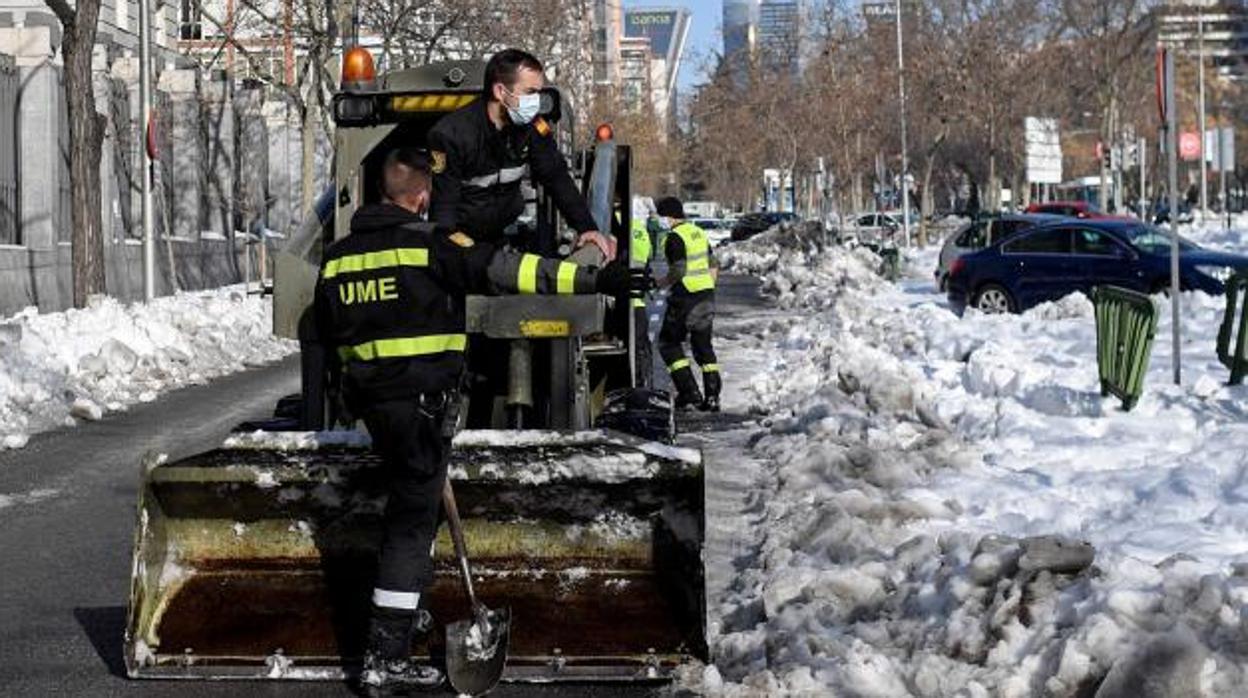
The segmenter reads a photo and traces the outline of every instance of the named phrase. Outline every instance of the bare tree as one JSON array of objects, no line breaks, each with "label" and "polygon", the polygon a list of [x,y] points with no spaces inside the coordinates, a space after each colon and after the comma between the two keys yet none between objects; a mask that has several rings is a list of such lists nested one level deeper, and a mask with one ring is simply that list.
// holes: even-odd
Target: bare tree
[{"label": "bare tree", "polygon": [[105,292],[104,254],[101,209],[100,166],[106,119],[96,111],[92,69],[92,59],[100,7],[100,0],[78,0],[72,8],[66,0],[46,0],[47,5],[57,15],[64,31],[62,50],[64,61],[64,82],[70,134],[69,155],[71,198],[73,304],[77,308],[85,307],[90,295]]},{"label": "bare tree", "polygon": [[[322,136],[332,139],[333,124],[328,107],[333,91],[337,88],[333,57],[339,49],[340,27],[348,5],[340,0],[287,0],[279,13],[274,13],[256,0],[237,0],[222,13],[212,0],[194,0],[203,19],[216,29],[220,36],[205,41],[217,48],[204,59],[207,66],[222,65],[232,80],[236,61],[241,61],[249,73],[278,90],[297,108],[301,123],[301,199],[304,210],[310,208],[315,200],[315,159],[317,144]],[[286,69],[275,71],[269,57],[278,41],[299,46],[304,56],[293,76],[285,75]]]}]

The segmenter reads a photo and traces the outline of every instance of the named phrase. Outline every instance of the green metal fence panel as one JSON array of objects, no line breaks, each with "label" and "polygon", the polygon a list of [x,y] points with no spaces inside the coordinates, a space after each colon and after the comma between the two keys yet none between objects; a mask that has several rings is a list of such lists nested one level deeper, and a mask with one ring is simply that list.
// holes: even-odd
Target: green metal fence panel
[{"label": "green metal fence panel", "polygon": [[[1217,352],[1220,362],[1231,371],[1229,385],[1240,385],[1248,371],[1248,314],[1248,298],[1244,297],[1248,289],[1248,275],[1242,272],[1237,272],[1225,283],[1226,295],[1226,307],[1217,338]],[[1232,352],[1231,338],[1235,336],[1235,344]]]},{"label": "green metal fence panel", "polygon": [[1114,286],[1100,286],[1093,291],[1096,318],[1098,367],[1102,396],[1114,395],[1122,400],[1123,410],[1129,410],[1134,407],[1143,391],[1144,378],[1148,368],[1157,321],[1157,313],[1152,301],[1147,295]]}]

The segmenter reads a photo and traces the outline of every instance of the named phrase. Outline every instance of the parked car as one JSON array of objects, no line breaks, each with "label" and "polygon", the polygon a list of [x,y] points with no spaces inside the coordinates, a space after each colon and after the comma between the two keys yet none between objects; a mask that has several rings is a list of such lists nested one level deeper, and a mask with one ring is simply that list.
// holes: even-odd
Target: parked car
[{"label": "parked car", "polygon": [[1100,211],[1093,204],[1083,201],[1054,201],[1043,203],[1032,203],[1026,208],[1025,213],[1041,213],[1073,217],[1082,219],[1135,221],[1136,219],[1132,216],[1109,214]]},{"label": "parked car", "polygon": [[738,218],[730,233],[731,241],[739,241],[747,239],[765,231],[773,226],[783,222],[796,221],[798,216],[791,212],[754,212],[744,214]]},{"label": "parked car", "polygon": [[710,218],[698,217],[690,220],[704,230],[711,245],[715,246],[730,238],[732,228],[733,224],[726,220],[718,218]]},{"label": "parked car", "polygon": [[985,216],[966,224],[947,237],[943,243],[934,275],[937,286],[940,291],[945,291],[950,266],[954,260],[963,255],[980,250],[1030,227],[1062,220],[1066,217],[1050,214],[1006,214]]},{"label": "parked car", "polygon": [[878,212],[860,214],[851,218],[839,232],[840,241],[844,244],[865,244],[880,245],[891,241],[903,227],[900,215],[895,216],[890,213]]},{"label": "parked car", "polygon": [[[1046,301],[1056,300],[1076,291],[1090,292],[1096,285],[1114,285],[1146,293],[1160,293],[1170,286],[1170,233],[1139,221],[1101,220],[1067,220],[1030,228],[979,251],[958,257],[951,266],[947,287],[948,300],[958,312],[970,305],[984,312],[1019,312]],[[1235,270],[1248,269],[1248,257],[1208,250],[1180,237],[1180,288],[1218,295],[1224,291],[1223,282]]]}]

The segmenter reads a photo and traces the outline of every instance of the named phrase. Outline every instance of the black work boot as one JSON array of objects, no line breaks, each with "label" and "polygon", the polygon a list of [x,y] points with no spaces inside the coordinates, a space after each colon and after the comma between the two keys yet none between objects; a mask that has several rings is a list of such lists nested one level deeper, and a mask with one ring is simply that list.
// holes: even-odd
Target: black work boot
[{"label": "black work boot", "polygon": [[699,406],[699,410],[711,412],[720,412],[720,406],[719,396],[722,384],[720,375],[717,371],[703,372],[703,386],[705,393],[705,398]]},{"label": "black work boot", "polygon": [[368,644],[359,683],[372,695],[377,696],[412,690],[432,690],[442,685],[444,678],[443,673],[436,668],[418,663],[411,658],[411,648],[414,638],[427,634],[432,627],[432,617],[427,611],[419,610],[412,612],[374,607],[369,630]]},{"label": "black work boot", "polygon": [[671,373],[671,378],[677,390],[677,395],[674,402],[674,406],[678,410],[699,405],[704,401],[690,367],[683,367]]}]

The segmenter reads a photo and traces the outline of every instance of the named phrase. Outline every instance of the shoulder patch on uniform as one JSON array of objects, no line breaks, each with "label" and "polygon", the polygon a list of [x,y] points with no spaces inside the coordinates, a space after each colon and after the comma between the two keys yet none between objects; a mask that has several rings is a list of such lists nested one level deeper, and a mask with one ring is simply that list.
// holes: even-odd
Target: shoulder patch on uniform
[{"label": "shoulder patch on uniform", "polygon": [[451,242],[461,247],[468,248],[474,246],[475,243],[473,239],[466,234],[458,231],[447,237]]},{"label": "shoulder patch on uniform", "polygon": [[553,130],[550,125],[544,118],[538,117],[533,121],[533,125],[538,134],[544,137],[549,136]]},{"label": "shoulder patch on uniform", "polygon": [[445,152],[436,150],[430,151],[431,161],[431,172],[434,174],[440,174],[446,169],[446,156]]}]

